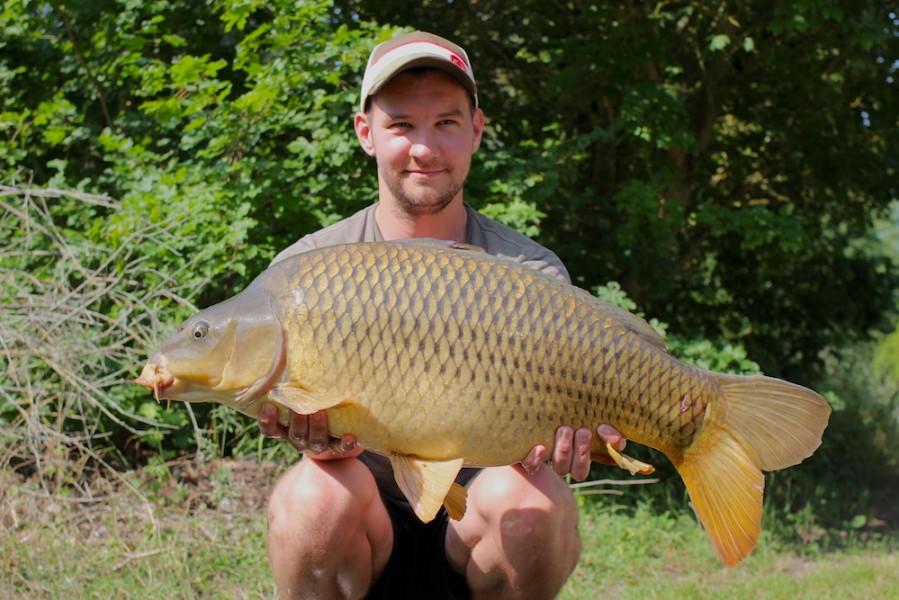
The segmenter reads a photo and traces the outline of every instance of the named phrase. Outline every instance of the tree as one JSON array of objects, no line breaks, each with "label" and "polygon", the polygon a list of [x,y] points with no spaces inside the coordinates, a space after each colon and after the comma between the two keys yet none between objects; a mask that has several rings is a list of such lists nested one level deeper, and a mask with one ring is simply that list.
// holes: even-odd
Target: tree
[{"label": "tree", "polygon": [[401,2],[347,2],[360,16],[443,32],[470,48],[481,85],[482,104],[493,118],[480,201],[493,202],[511,186],[549,217],[540,224],[543,236],[561,255],[582,285],[616,279],[644,311],[670,323],[674,331],[742,341],[767,371],[805,378],[823,346],[841,346],[877,325],[891,307],[895,272],[890,261],[859,246],[896,196],[898,132],[895,72],[899,54],[898,16],[876,1],[789,2],[651,3],[534,2],[484,3],[425,1],[413,9]]},{"label": "tree", "polygon": [[[193,441],[184,411],[163,413],[146,393],[130,383],[152,346],[197,304],[205,305],[234,293],[265,267],[277,247],[370,201],[372,184],[362,179],[349,116],[372,37],[390,35],[374,25],[359,24],[351,31],[332,22],[329,2],[296,3],[210,2],[33,2],[7,1],[0,13],[0,165],[0,235],[0,274],[5,282],[0,307],[0,418],[16,425],[8,431],[27,453],[60,441],[39,428],[41,443],[24,443],[38,424],[61,423],[64,445],[81,453],[96,438],[119,450],[159,441],[158,429],[173,424],[181,428],[166,444],[169,449],[191,447]],[[71,373],[103,383],[73,389]],[[58,397],[79,407],[63,412]],[[81,201],[102,191],[102,201]],[[44,328],[42,315],[57,315]],[[5,443],[13,457],[19,444]],[[65,192],[43,192],[48,186]]]},{"label": "tree", "polygon": [[[873,0],[702,3],[481,2],[309,1],[223,0],[196,4],[181,0],[74,2],[9,0],[0,16],[0,163],[5,180],[106,194],[121,201],[121,211],[98,206],[58,208],[58,218],[75,225],[102,218],[89,232],[99,244],[113,225],[126,229],[128,215],[149,216],[155,223],[177,224],[183,252],[208,252],[203,268],[215,283],[204,287],[200,305],[233,293],[289,242],[370,202],[375,196],[375,169],[355,144],[351,120],[364,63],[373,43],[391,36],[397,25],[430,29],[457,39],[471,50],[490,127],[466,197],[477,207],[538,237],[559,252],[584,288],[618,280],[644,313],[665,320],[676,333],[742,342],[768,372],[807,380],[821,350],[867,334],[893,305],[894,265],[866,244],[873,222],[896,196],[897,100],[894,77],[897,61],[897,17]],[[211,232],[231,221],[237,224],[226,238]]]}]

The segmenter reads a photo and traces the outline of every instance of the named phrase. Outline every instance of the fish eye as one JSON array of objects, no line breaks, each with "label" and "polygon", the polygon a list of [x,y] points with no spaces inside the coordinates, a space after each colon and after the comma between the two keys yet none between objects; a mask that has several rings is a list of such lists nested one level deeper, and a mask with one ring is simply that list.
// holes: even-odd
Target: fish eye
[{"label": "fish eye", "polygon": [[202,339],[206,336],[208,332],[209,326],[208,322],[204,321],[199,321],[193,328],[191,332],[192,337],[197,340]]}]

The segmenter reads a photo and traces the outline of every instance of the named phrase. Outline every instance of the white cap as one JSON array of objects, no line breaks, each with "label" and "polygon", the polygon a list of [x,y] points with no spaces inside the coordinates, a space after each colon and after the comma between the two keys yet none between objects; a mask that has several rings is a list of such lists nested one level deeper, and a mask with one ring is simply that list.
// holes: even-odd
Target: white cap
[{"label": "white cap", "polygon": [[391,78],[405,70],[415,67],[431,67],[439,69],[454,77],[473,97],[475,108],[478,104],[476,84],[471,64],[465,51],[459,46],[441,37],[421,31],[417,31],[399,36],[376,46],[372,52],[366,68],[361,89],[360,110],[364,111],[367,99],[377,93]]}]

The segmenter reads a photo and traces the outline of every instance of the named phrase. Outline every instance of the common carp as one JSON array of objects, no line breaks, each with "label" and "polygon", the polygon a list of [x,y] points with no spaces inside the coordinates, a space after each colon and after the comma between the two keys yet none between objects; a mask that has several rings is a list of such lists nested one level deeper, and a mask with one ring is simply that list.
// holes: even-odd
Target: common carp
[{"label": "common carp", "polygon": [[[514,262],[450,242],[407,240],[340,245],[306,252],[272,265],[236,296],[196,314],[180,326],[146,365],[136,383],[152,388],[156,398],[192,402],[217,402],[254,417],[266,401],[305,415],[326,409],[331,435],[354,434],[364,448],[389,456],[398,485],[421,520],[430,521],[444,504],[455,519],[464,513],[465,489],[453,482],[461,466],[503,466],[521,461],[536,443],[552,448],[556,429],[562,424],[593,429],[603,422],[614,426],[630,440],[656,448],[670,459],[683,479],[695,509],[724,565],[734,566],[755,547],[760,531],[765,472],[800,463],[818,448],[831,411],[825,399],[809,389],[769,377],[725,375],[699,369],[668,355],[663,340],[645,321],[578,288]],[[632,472],[650,472],[652,467],[594,442],[594,455],[605,453]]]}]

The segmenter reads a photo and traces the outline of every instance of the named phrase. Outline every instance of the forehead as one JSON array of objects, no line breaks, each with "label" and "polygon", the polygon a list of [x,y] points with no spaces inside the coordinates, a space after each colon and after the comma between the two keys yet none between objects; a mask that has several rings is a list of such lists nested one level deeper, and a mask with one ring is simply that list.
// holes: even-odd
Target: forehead
[{"label": "forehead", "polygon": [[461,109],[471,104],[471,98],[468,92],[456,79],[439,70],[431,69],[411,69],[394,77],[372,98],[373,106],[377,106],[386,111],[391,112],[403,107],[419,106],[445,109]]}]

